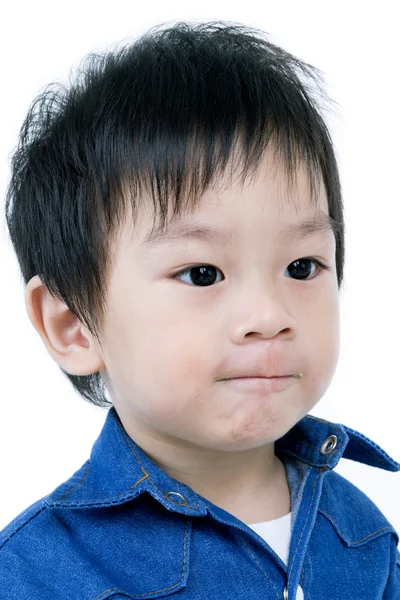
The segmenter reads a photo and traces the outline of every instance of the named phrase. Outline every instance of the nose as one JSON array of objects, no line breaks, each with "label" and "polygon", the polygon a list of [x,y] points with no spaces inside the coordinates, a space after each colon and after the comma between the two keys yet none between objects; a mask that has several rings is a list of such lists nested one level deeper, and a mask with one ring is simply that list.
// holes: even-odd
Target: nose
[{"label": "nose", "polygon": [[249,284],[237,294],[231,322],[232,338],[235,343],[242,343],[248,338],[259,338],[268,339],[277,337],[289,339],[295,336],[297,329],[297,321],[288,308],[288,299],[286,293],[286,299],[282,290],[278,290],[278,285],[259,280],[255,283]]}]

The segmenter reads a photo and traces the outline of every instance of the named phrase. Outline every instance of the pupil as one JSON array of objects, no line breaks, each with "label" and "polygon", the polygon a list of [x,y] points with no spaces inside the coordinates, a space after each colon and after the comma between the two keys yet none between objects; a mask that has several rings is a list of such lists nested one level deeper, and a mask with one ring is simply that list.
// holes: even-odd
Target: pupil
[{"label": "pupil", "polygon": [[192,281],[198,285],[210,285],[214,283],[216,279],[216,275],[215,270],[212,266],[204,266],[200,267],[193,267],[191,270],[191,275]]},{"label": "pupil", "polygon": [[[310,261],[306,259],[301,259],[303,260],[297,260],[292,263],[288,268],[289,272],[295,271],[294,275],[296,275],[296,277],[300,279],[307,278],[311,273],[311,263]],[[299,265],[303,266],[299,268]]]}]

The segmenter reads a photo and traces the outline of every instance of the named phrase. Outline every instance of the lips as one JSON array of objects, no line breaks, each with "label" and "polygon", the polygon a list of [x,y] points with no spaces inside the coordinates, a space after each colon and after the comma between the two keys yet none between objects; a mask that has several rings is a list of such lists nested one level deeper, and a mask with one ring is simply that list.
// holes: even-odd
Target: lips
[{"label": "lips", "polygon": [[286,375],[275,375],[267,376],[259,374],[250,375],[240,375],[230,378],[231,379],[236,379],[257,378],[270,379],[275,378],[279,378],[295,376],[295,375],[290,374]]},{"label": "lips", "polygon": [[224,379],[225,380],[236,379],[246,379],[250,378],[265,379],[275,379],[291,377],[299,377],[303,375],[301,374],[292,374],[294,373],[279,375],[268,375],[257,373],[247,373],[245,374],[237,374],[232,377]]},{"label": "lips", "polygon": [[295,364],[295,359],[290,359],[287,355],[285,358],[271,353],[269,355],[248,357],[247,360],[236,361],[232,360],[229,364],[225,364],[223,369],[219,374],[219,380],[242,379],[252,378],[253,379],[272,379],[295,378],[302,377],[303,373],[300,370],[299,366]]},{"label": "lips", "polygon": [[279,376],[277,377],[241,377],[224,380],[223,382],[232,393],[247,394],[260,396],[264,397],[277,392],[280,392],[295,384],[295,377],[291,376]]}]

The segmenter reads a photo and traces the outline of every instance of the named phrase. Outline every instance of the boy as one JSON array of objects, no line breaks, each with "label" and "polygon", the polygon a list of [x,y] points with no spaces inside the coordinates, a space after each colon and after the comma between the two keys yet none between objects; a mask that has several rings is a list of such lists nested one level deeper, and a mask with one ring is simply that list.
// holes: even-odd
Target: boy
[{"label": "boy", "polygon": [[181,23],[168,29],[152,32],[120,51],[91,57],[69,89],[47,90],[33,105],[23,126],[6,203],[7,222],[25,282],[27,311],[45,346],[80,395],[95,404],[111,407],[89,460],[66,482],[18,516],[0,535],[0,598],[10,600],[107,599],[177,597],[184,599],[391,599],[400,598],[399,535],[367,496],[332,470],[343,457],[397,472],[400,465],[364,436],[350,429],[307,415],[327,389],[335,371],[339,350],[339,293],[344,267],[344,223],[339,175],[331,138],[304,77],[319,85],[317,70],[268,42],[261,33],[238,26]]}]

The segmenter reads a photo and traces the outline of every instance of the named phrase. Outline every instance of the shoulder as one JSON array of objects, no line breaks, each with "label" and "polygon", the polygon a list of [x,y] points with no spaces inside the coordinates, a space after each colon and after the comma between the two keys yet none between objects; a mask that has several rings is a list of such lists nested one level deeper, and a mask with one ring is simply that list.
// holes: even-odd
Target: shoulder
[{"label": "shoulder", "polygon": [[[0,600],[33,600],[75,598],[150,598],[169,595],[173,580],[173,590],[178,591],[185,585],[186,552],[181,551],[188,543],[190,528],[182,515],[167,511],[147,494],[141,493],[134,498],[121,497],[120,502],[104,503],[85,502],[91,488],[87,481],[88,463],[70,479],[49,495],[32,505],[12,521],[0,534]],[[152,550],[165,547],[171,550],[163,560]],[[69,503],[70,497],[86,485],[86,489],[82,496]]]},{"label": "shoulder", "polygon": [[38,531],[42,527],[47,527],[52,512],[51,507],[53,497],[60,498],[65,498],[81,484],[87,472],[90,461],[86,461],[69,479],[60,485],[49,495],[42,498],[27,508],[11,521],[0,533],[0,557],[12,539],[17,543],[27,535],[30,536],[34,532]]},{"label": "shoulder", "polygon": [[[11,600],[28,597],[32,600],[42,598],[38,590],[47,590],[51,595],[55,588],[61,570],[65,568],[64,557],[73,553],[74,546],[79,545],[79,540],[75,537],[74,521],[79,520],[79,515],[72,516],[72,511],[52,506],[49,502],[49,495],[31,505],[10,522],[0,533],[0,580],[2,584],[0,588],[0,600],[6,599]],[[86,463],[70,479],[59,486],[55,491],[61,494],[68,494],[68,490],[73,490],[77,480],[81,479]],[[63,556],[58,551],[63,548]],[[6,589],[6,596],[2,595]]]},{"label": "shoulder", "polygon": [[[37,596],[37,590],[34,586],[33,582],[38,579],[41,586],[45,585],[40,574],[44,569],[43,559],[51,557],[43,555],[43,549],[50,544],[54,545],[54,526],[51,522],[50,512],[45,500],[41,499],[26,509],[5,527],[0,533],[0,579],[2,583],[0,589],[0,600],[11,598],[10,600],[29,597],[36,600]],[[51,558],[46,567],[52,570],[52,563]]]},{"label": "shoulder", "polygon": [[353,547],[363,545],[385,535],[394,537],[396,546],[399,541],[399,536],[395,529],[376,505],[364,492],[344,477],[331,470],[325,475],[318,512],[324,516],[332,525],[346,546]]},{"label": "shoulder", "polygon": [[47,506],[43,498],[27,508],[10,522],[0,533],[0,558],[4,554],[4,550],[7,545],[14,536],[18,536],[23,530],[31,525],[31,526],[35,527],[40,519],[41,513],[46,510]]}]

